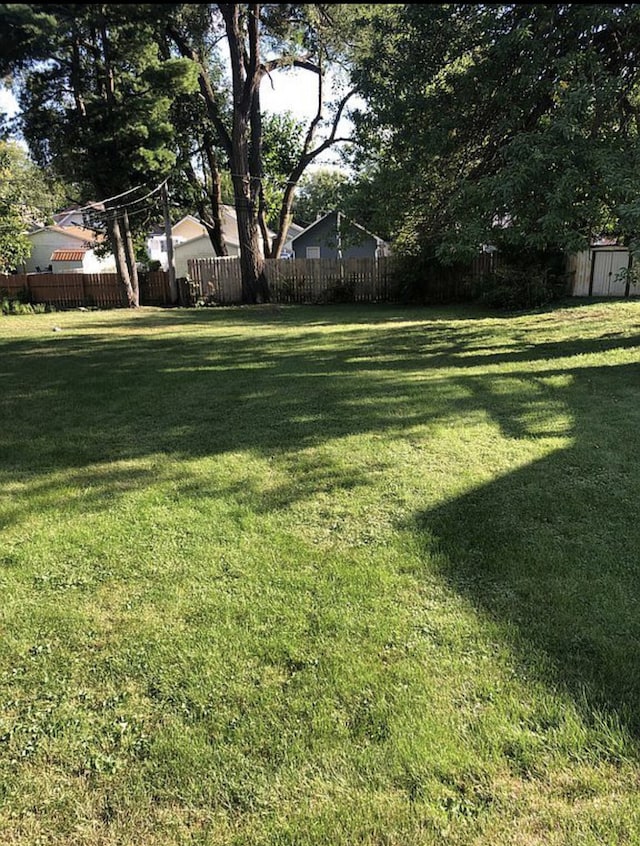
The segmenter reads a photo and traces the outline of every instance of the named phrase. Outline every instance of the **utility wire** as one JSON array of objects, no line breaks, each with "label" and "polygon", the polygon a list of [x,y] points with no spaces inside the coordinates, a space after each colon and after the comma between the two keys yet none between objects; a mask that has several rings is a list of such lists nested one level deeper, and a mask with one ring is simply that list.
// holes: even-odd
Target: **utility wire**
[{"label": "utility wire", "polygon": [[[111,198],[91,204],[83,209],[79,209],[75,211],[81,211],[89,209],[93,209],[94,213],[97,215],[114,212],[118,211],[122,209],[126,209],[144,201],[160,190],[168,182],[169,176],[157,186],[142,197],[131,201],[131,202],[108,207],[104,207],[104,203],[116,198]],[[102,210],[95,207],[102,205]],[[138,186],[138,188],[131,190],[137,190],[143,186]],[[124,192],[128,193],[132,192]]]},{"label": "utility wire", "polygon": [[103,204],[112,200],[118,199],[139,190],[144,186],[140,186],[140,185],[121,193],[97,202],[91,203],[73,211],[80,212],[89,210],[99,204]]}]

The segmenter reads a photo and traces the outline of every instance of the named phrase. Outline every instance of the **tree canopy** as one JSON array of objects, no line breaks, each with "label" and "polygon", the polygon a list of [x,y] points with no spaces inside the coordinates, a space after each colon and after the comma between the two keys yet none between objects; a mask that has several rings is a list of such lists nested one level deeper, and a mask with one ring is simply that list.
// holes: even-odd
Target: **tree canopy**
[{"label": "tree canopy", "polygon": [[[174,97],[196,85],[192,63],[180,58],[163,57],[158,50],[158,15],[150,5],[34,5],[5,4],[0,7],[0,71],[19,75],[20,128],[36,161],[78,184],[82,200],[106,200],[99,209],[130,305],[138,304],[137,273],[133,241],[137,220],[130,204],[121,199],[126,193],[132,202],[132,189],[140,187],[139,199],[145,189],[167,177],[176,159],[172,144],[174,132],[169,113]],[[134,212],[147,210],[142,200]]]},{"label": "tree canopy", "polygon": [[325,167],[309,173],[301,180],[297,194],[294,208],[296,222],[304,227],[308,226],[316,220],[318,216],[333,210],[344,210],[346,198],[345,194],[349,179],[344,172]]},{"label": "tree canopy", "polygon": [[[269,254],[279,255],[291,221],[295,188],[307,167],[324,151],[339,141],[338,129],[350,92],[336,92],[332,101],[326,85],[326,71],[346,54],[346,37],[354,14],[350,6],[339,4],[92,4],[85,5],[3,4],[0,8],[0,74],[14,73],[20,92],[22,130],[37,161],[52,163],[63,175],[75,170],[86,200],[118,196],[137,187],[180,175],[180,201],[191,198],[210,231],[216,252],[225,253],[219,214],[222,191],[221,171],[227,170],[232,184],[239,231],[245,300],[267,299],[260,234]],[[304,129],[286,116],[264,116],[260,104],[260,82],[293,66],[313,75],[317,82],[317,113]],[[129,244],[136,226],[121,209],[124,203],[106,208],[105,221],[129,299],[135,305],[135,265]],[[266,236],[267,220],[278,232],[272,244]]]},{"label": "tree canopy", "polygon": [[15,141],[0,141],[0,272],[6,273],[17,269],[30,256],[31,244],[26,235],[30,228],[50,222],[53,214],[64,200],[65,196],[63,186],[31,161],[25,149]]},{"label": "tree canopy", "polygon": [[396,233],[399,245],[409,253],[434,244],[443,259],[469,254],[486,242],[517,245],[525,249],[577,249],[586,246],[593,234],[612,230],[632,241],[638,231],[640,207],[636,197],[640,174],[639,123],[640,9],[637,5],[545,4],[405,4],[382,10],[367,23],[367,38],[362,38],[354,78],[369,104],[356,118],[359,136],[357,165],[374,165],[389,214],[399,222]]}]

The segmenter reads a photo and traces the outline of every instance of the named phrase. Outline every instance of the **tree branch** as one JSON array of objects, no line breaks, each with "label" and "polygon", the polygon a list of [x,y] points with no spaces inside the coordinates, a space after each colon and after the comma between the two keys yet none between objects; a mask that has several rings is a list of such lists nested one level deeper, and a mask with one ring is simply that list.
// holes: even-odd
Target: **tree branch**
[{"label": "tree branch", "polygon": [[232,150],[231,137],[221,117],[216,100],[216,95],[205,66],[195,49],[191,46],[183,35],[173,24],[169,23],[166,30],[168,36],[172,39],[182,56],[191,60],[198,68],[198,79],[201,95],[205,103],[209,117],[214,125],[226,154],[231,158]]}]

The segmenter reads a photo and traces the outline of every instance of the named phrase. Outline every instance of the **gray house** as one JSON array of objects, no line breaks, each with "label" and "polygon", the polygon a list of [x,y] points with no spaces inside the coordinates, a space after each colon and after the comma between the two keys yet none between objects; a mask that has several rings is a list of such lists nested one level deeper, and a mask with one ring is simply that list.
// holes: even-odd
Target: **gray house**
[{"label": "gray house", "polygon": [[291,240],[295,258],[323,258],[323,259],[380,257],[389,255],[389,245],[381,238],[369,232],[363,227],[347,218],[340,211],[332,211],[319,218]]}]

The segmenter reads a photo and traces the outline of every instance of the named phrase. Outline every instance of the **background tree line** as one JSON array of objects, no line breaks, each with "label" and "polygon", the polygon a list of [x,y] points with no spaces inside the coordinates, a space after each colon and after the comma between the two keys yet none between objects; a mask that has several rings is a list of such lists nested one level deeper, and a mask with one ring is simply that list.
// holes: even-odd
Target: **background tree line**
[{"label": "background tree line", "polygon": [[[7,4],[0,6],[0,74],[12,80],[21,106],[18,128],[26,140],[34,163],[63,182],[76,201],[110,198],[95,216],[94,225],[105,229],[132,306],[137,303],[135,243],[161,213],[159,184],[168,184],[174,200],[206,223],[216,255],[227,252],[221,222],[221,202],[232,200],[238,217],[244,297],[248,303],[269,299],[263,259],[280,254],[295,210],[299,223],[308,224],[321,212],[337,206],[392,242],[397,253],[411,257],[413,268],[468,258],[484,244],[493,244],[522,263],[536,266],[562,251],[583,248],[595,234],[613,233],[634,249],[638,227],[638,54],[640,15],[637,5],[545,4],[91,4],[87,5]],[[260,84],[294,66],[315,78],[319,110],[306,126],[288,114],[266,115],[260,105]],[[342,149],[345,173],[308,170],[331,146]],[[339,136],[341,118],[349,114],[354,131],[347,139]],[[343,85],[327,98],[328,72]]]}]

